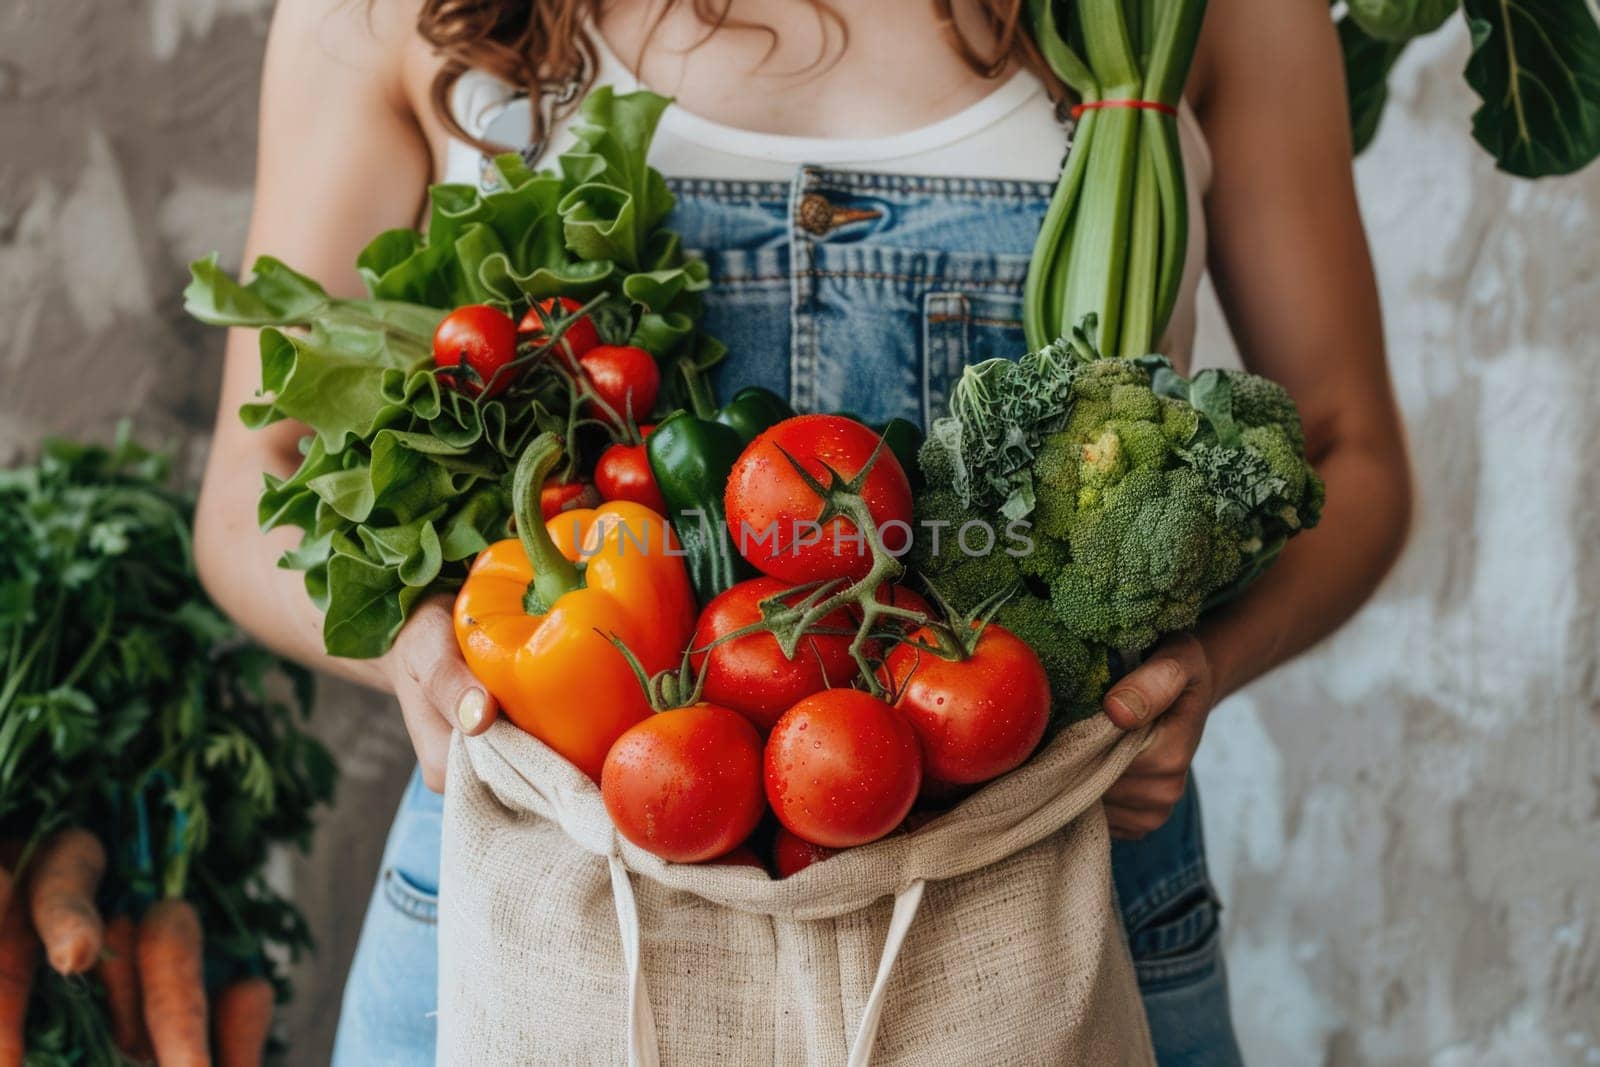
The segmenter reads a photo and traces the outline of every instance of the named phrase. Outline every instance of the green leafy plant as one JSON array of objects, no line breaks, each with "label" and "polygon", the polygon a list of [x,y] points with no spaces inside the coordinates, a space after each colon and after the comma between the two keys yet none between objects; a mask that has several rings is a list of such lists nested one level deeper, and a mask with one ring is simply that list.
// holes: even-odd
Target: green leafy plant
[{"label": "green leafy plant", "polygon": [[575,298],[601,327],[679,370],[668,381],[691,379],[721,357],[721,345],[697,332],[706,265],[686,256],[676,235],[661,226],[674,201],[662,177],[644,162],[666,99],[643,91],[619,96],[604,86],[586,98],[573,125],[577,143],[559,159],[559,171],[533,171],[514,153],[494,160],[497,187],[487,192],[465,185],[434,185],[425,231],[392,230],[374,239],[357,259],[370,298],[342,301],[273,258],[258,259],[249,282],[235,282],[210,258],[194,264],[185,307],[210,324],[261,327],[262,400],[246,405],[240,415],[252,428],[289,418],[311,428],[299,469],[285,480],[268,475],[257,516],[263,529],[292,526],[304,534],[281,565],[305,572],[307,590],[324,615],[324,645],[334,656],[373,657],[386,650],[419,597],[457,589],[474,554],[508,532],[510,475],[526,443],[539,431],[557,432],[577,457],[576,436],[597,423],[557,352],[560,337],[577,316],[533,310],[548,326],[542,343],[521,345],[511,387],[490,397],[453,388],[439,376],[432,357],[432,331],[450,308],[487,302],[518,319],[551,297]]},{"label": "green leafy plant", "polygon": [[[267,852],[280,843],[307,844],[316,808],[331,798],[336,772],[329,754],[301,728],[312,698],[309,674],[250,644],[215,610],[198,584],[189,549],[190,500],[167,487],[167,463],[121,436],[111,449],[52,441],[34,464],[0,473],[0,651],[6,664],[0,691],[0,839],[21,843],[20,873],[45,839],[64,826],[83,827],[102,840],[109,860],[98,903],[105,914],[138,916],[155,900],[183,897],[196,907],[205,928],[207,981],[220,984],[245,975],[268,975],[285,998],[289,991],[276,960],[311,946],[307,926],[296,908],[265,881]],[[29,1067],[115,1061],[96,982],[62,978],[41,966],[28,1018]]]},{"label": "green leafy plant", "polygon": [[1473,136],[1507,173],[1531,178],[1572,173],[1600,156],[1600,11],[1584,0],[1350,0],[1338,24],[1344,53],[1354,141],[1358,153],[1373,140],[1386,99],[1388,74],[1410,40],[1438,30],[1459,7],[1471,32],[1472,50],[1464,77],[1481,102],[1472,120]]}]

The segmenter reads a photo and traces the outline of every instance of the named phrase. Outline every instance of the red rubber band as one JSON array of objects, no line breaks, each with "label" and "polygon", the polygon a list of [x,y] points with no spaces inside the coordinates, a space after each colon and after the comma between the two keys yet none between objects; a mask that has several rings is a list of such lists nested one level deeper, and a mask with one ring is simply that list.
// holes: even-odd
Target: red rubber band
[{"label": "red rubber band", "polygon": [[1117,99],[1108,99],[1081,103],[1073,107],[1069,113],[1074,120],[1078,119],[1084,111],[1113,108],[1123,108],[1154,111],[1175,117],[1178,113],[1176,107],[1157,101]]}]

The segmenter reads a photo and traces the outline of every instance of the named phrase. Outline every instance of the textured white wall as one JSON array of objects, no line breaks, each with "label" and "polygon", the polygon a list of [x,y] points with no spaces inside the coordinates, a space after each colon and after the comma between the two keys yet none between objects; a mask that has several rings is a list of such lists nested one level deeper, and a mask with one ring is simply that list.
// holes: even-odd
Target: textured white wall
[{"label": "textured white wall", "polygon": [[[1385,296],[1393,368],[1414,445],[1421,501],[1411,548],[1375,602],[1332,642],[1230,702],[1215,716],[1199,761],[1214,872],[1223,888],[1236,1017],[1253,1063],[1576,1064],[1600,1062],[1600,855],[1595,828],[1600,811],[1600,685],[1597,652],[1600,365],[1600,173],[1528,185],[1498,176],[1466,134],[1470,102],[1460,81],[1464,32],[1418,46],[1397,73],[1394,106],[1357,175]],[[116,417],[133,414],[147,437],[175,443],[193,475],[216,403],[218,336],[184,320],[178,301],[187,259],[211,248],[238,249],[248,208],[256,83],[268,0],[13,0],[0,6],[0,409],[0,463],[22,454],[45,432],[106,435]],[[298,975],[302,995],[287,1019],[299,1063],[324,1062],[342,983],[382,838],[410,758],[398,717],[381,699],[325,684],[316,727],[343,757],[346,784],[309,860],[287,865],[324,948]],[[1225,336],[1211,307],[1203,324],[1202,360],[1227,361]]]}]

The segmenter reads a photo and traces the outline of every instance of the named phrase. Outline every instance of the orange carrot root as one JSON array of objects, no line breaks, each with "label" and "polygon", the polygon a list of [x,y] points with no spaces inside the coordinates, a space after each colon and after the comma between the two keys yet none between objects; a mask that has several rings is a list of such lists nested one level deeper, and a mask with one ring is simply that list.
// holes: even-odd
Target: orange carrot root
[{"label": "orange carrot root", "polygon": [[137,938],[138,973],[143,994],[143,1017],[160,1067],[209,1067],[211,1062],[207,1039],[207,1011],[202,972],[202,931],[195,909],[183,900],[163,900],[151,906],[140,923]]},{"label": "orange carrot root", "polygon": [[24,1056],[24,1031],[27,1008],[35,971],[38,965],[40,944],[28,919],[23,901],[18,898],[0,920],[0,1067],[21,1067]]},{"label": "orange carrot root", "polygon": [[266,977],[252,977],[230,983],[217,995],[213,1016],[217,1067],[260,1067],[272,1021],[275,996],[273,984]]},{"label": "orange carrot root", "polygon": [[142,1016],[136,957],[136,928],[130,916],[118,915],[106,923],[104,940],[106,952],[99,963],[98,972],[107,993],[107,1001],[114,1041],[121,1051],[136,1058],[146,1050],[148,1041]]},{"label": "orange carrot root", "polygon": [[78,828],[63,830],[50,839],[40,852],[29,881],[33,923],[53,968],[65,976],[87,971],[99,959],[104,927],[94,897],[107,863],[104,848],[93,834]]}]

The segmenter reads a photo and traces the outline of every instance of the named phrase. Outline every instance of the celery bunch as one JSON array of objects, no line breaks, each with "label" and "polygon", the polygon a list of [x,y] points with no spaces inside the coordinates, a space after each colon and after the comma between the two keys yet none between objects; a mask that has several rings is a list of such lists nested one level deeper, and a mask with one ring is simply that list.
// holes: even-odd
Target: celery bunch
[{"label": "celery bunch", "polygon": [[[1153,351],[1172,313],[1182,280],[1187,237],[1185,177],[1174,114],[1146,107],[1110,106],[1083,110],[1060,178],[1033,252],[1024,295],[1024,324],[1029,347],[1036,350],[1071,331],[1086,315],[1095,315],[1100,325],[1099,347],[1106,354],[1133,358]],[[1109,101],[1142,101],[1177,107],[1195,50],[1206,0],[1029,0],[1034,39],[1052,70],[1088,105]]]}]

